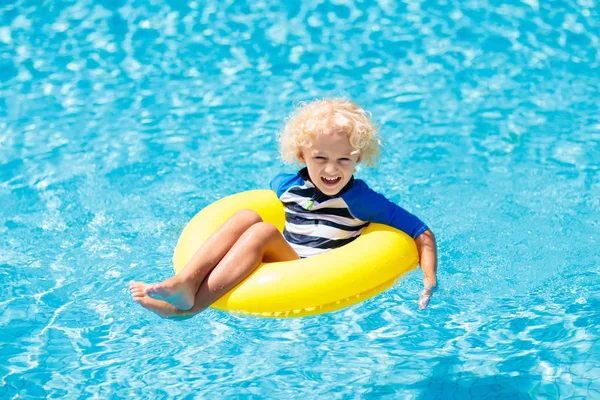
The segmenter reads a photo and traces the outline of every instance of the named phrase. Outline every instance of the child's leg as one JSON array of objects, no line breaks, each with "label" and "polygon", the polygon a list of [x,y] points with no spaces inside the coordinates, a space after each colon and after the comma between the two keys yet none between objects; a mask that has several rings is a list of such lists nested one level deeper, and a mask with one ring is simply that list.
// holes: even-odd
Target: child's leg
[{"label": "child's leg", "polygon": [[147,295],[153,298],[166,301],[179,309],[184,310],[190,309],[194,303],[194,298],[201,283],[243,234],[253,225],[262,221],[261,217],[255,212],[251,210],[241,210],[228,219],[200,248],[179,274],[160,283],[147,285],[141,282],[130,282],[130,289],[136,302],[141,298],[135,294]]},{"label": "child's leg", "polygon": [[295,252],[285,240],[281,234],[273,225],[262,222],[253,225],[244,232],[221,261],[201,284],[195,295],[193,307],[189,310],[181,310],[164,301],[151,298],[145,295],[142,288],[133,284],[132,291],[135,300],[145,307],[165,318],[186,319],[204,310],[224,294],[234,287],[252,272],[262,261],[270,262],[294,260],[299,258]]},{"label": "child's leg", "polygon": [[263,262],[273,262],[297,260],[299,257],[275,226],[269,223],[261,222],[250,227],[240,238],[227,254],[202,283],[196,294],[193,307],[183,314],[191,316],[204,310],[226,293],[241,282]]}]

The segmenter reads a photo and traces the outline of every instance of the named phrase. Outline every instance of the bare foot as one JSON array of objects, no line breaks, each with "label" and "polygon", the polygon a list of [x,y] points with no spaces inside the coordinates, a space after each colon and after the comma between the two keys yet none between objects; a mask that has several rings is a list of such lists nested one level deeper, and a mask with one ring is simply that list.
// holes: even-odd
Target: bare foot
[{"label": "bare foot", "polygon": [[138,303],[143,307],[151,311],[164,318],[173,318],[182,316],[183,312],[167,302],[151,298],[145,295],[145,290],[148,285],[146,283],[130,281],[130,289],[134,301]]},{"label": "bare foot", "polygon": [[190,309],[194,306],[195,296],[198,288],[192,284],[187,282],[183,282],[176,276],[160,283],[144,285],[144,293],[145,295],[154,299],[164,301],[172,305],[178,309],[185,311]]}]

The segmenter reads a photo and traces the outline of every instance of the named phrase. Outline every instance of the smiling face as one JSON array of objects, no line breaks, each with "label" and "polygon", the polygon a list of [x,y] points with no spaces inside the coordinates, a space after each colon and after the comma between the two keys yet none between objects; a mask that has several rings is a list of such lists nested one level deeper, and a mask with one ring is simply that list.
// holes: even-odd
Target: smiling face
[{"label": "smiling face", "polygon": [[360,163],[361,157],[360,153],[351,145],[347,135],[330,131],[317,134],[311,147],[300,147],[299,160],[306,164],[311,181],[322,193],[331,196],[338,194],[350,180],[357,164]]}]

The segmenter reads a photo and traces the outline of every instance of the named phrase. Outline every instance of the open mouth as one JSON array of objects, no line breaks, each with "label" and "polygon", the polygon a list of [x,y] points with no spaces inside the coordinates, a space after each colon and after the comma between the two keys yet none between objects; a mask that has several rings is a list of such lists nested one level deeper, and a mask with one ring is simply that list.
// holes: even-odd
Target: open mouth
[{"label": "open mouth", "polygon": [[326,185],[330,185],[332,186],[337,184],[341,179],[341,177],[331,178],[322,177],[321,179]]}]

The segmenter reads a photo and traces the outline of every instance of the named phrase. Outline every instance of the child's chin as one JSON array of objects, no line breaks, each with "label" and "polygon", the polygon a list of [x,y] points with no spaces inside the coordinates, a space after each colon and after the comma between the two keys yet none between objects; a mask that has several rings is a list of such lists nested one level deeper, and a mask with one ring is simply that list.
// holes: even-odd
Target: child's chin
[{"label": "child's chin", "polygon": [[333,188],[325,187],[321,187],[320,189],[322,193],[331,196],[338,194],[340,190],[337,187]]}]

